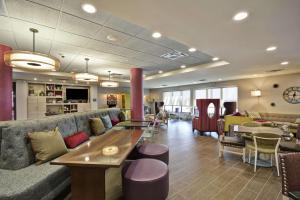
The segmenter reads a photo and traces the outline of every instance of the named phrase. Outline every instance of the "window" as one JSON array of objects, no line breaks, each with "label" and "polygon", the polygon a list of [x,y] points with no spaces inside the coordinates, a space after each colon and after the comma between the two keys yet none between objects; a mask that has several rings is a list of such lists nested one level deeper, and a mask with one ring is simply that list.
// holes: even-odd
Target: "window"
[{"label": "window", "polygon": [[224,88],[208,88],[196,90],[195,89],[194,107],[195,105],[194,111],[195,114],[197,109],[196,106],[196,99],[204,99],[208,98],[209,99],[220,99],[220,105],[222,109],[222,113],[224,111],[223,107],[223,103],[231,101],[238,102],[238,88],[236,87],[228,87]]},{"label": "window", "polygon": [[183,91],[178,91],[168,92],[164,92],[163,95],[164,107],[166,111],[170,112],[174,112],[178,113],[183,112],[191,112],[192,108],[190,105],[191,97],[191,91],[189,90],[185,90]]},{"label": "window", "polygon": [[221,89],[219,88],[211,88],[213,89],[208,89],[207,91],[208,95],[207,98],[210,99],[221,99]]}]

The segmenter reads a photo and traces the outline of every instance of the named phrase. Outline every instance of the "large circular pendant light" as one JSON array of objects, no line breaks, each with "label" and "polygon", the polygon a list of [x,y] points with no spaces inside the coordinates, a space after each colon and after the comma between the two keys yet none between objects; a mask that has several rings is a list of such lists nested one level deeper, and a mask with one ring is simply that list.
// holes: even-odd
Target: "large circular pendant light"
[{"label": "large circular pendant light", "polygon": [[86,72],[84,73],[79,73],[75,74],[75,79],[78,81],[93,82],[98,82],[98,76],[93,74],[88,73],[88,64],[89,58],[85,58],[86,64]]},{"label": "large circular pendant light", "polygon": [[4,53],[4,60],[6,64],[13,67],[31,71],[54,71],[58,70],[60,66],[60,62],[57,58],[53,57],[53,56],[35,52],[35,34],[38,33],[38,30],[33,28],[28,29],[33,33],[33,51],[23,51],[17,50],[9,51]]},{"label": "large circular pendant light", "polygon": [[102,87],[118,87],[119,85],[119,83],[114,81],[111,81],[111,71],[107,71],[109,72],[109,80],[107,81],[103,81],[101,84]]}]

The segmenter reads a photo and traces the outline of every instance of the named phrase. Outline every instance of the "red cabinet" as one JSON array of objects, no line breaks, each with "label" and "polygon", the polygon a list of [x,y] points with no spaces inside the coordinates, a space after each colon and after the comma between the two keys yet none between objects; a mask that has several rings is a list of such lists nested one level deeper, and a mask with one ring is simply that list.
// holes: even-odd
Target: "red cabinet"
[{"label": "red cabinet", "polygon": [[220,115],[220,99],[197,99],[196,102],[197,107],[199,112],[199,116],[196,116],[193,120],[192,124],[193,130],[197,130],[201,132],[212,132],[217,131],[217,120],[219,119]]}]

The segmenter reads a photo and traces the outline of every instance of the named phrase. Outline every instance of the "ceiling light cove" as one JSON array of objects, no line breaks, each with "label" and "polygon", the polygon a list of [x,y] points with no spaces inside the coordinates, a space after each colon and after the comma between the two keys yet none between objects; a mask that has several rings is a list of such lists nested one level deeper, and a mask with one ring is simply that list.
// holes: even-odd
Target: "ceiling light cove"
[{"label": "ceiling light cove", "polygon": [[213,61],[218,61],[220,59],[217,57],[212,58]]},{"label": "ceiling light cove", "polygon": [[281,65],[288,65],[290,63],[288,61],[285,61],[281,62]]},{"label": "ceiling light cove", "polygon": [[248,12],[244,11],[240,11],[242,12],[239,12],[233,16],[233,20],[236,21],[241,21],[245,19],[249,16]]},{"label": "ceiling light cove", "polygon": [[97,11],[96,7],[94,5],[87,3],[83,3],[85,4],[81,4],[83,5],[81,6],[84,11],[90,14],[96,13]]},{"label": "ceiling light cove", "polygon": [[190,52],[195,52],[197,49],[193,47],[192,47],[187,50]]},{"label": "ceiling light cove", "polygon": [[271,46],[267,48],[266,47],[266,51],[270,52],[273,51],[274,51],[278,48],[275,46]]},{"label": "ceiling light cove", "polygon": [[183,69],[186,68],[186,65],[181,65],[182,70]]},{"label": "ceiling light cove", "polygon": [[161,74],[164,72],[161,70],[159,70],[158,73]]},{"label": "ceiling light cove", "polygon": [[157,39],[161,37],[162,35],[162,34],[158,32],[154,32],[152,35],[152,37]]}]

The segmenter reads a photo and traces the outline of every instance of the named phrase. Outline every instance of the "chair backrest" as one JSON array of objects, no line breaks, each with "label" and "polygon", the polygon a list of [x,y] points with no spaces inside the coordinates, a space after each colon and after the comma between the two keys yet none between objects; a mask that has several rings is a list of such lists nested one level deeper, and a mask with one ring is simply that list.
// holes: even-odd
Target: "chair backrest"
[{"label": "chair backrest", "polygon": [[281,140],[281,136],[277,134],[271,133],[256,133],[252,135],[254,136],[253,137],[255,148],[261,147],[260,148],[266,147],[270,148],[274,148],[275,151],[278,151],[279,145]]}]

